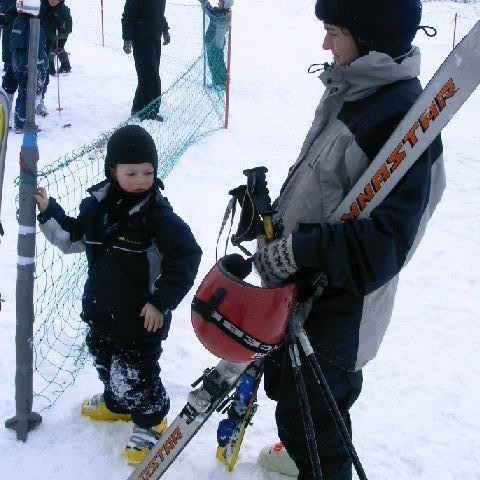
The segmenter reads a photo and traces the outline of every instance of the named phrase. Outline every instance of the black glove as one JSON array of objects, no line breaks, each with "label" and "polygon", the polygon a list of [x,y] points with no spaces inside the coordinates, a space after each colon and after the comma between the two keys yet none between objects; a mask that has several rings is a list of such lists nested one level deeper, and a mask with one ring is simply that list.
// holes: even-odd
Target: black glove
[{"label": "black glove", "polygon": [[257,271],[261,277],[264,284],[268,287],[276,287],[282,285],[286,279],[298,271],[293,252],[292,243],[292,236],[290,236],[273,241],[262,248],[258,251],[254,260],[254,264]]},{"label": "black glove", "polygon": [[130,41],[124,41],[123,49],[126,54],[130,54],[132,50],[132,42]]},{"label": "black glove", "polygon": [[167,45],[169,44],[171,40],[169,32],[164,32],[163,35],[163,45]]}]

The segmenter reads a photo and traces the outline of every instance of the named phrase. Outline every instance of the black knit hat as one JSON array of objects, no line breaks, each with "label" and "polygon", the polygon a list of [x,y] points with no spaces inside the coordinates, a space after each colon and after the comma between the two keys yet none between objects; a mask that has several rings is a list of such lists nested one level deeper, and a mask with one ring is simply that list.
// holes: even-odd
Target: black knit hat
[{"label": "black knit hat", "polygon": [[422,8],[421,0],[316,0],[315,13],[318,18],[326,23],[347,28],[352,35],[362,56],[372,50],[386,53],[394,58],[410,51],[412,41],[420,24]]},{"label": "black knit hat", "polygon": [[107,145],[107,152],[105,160],[105,174],[107,179],[112,180],[110,169],[119,164],[138,164],[146,162],[153,164],[156,178],[158,165],[158,156],[155,144],[149,133],[141,127],[137,125],[126,125],[115,131],[110,138]]}]

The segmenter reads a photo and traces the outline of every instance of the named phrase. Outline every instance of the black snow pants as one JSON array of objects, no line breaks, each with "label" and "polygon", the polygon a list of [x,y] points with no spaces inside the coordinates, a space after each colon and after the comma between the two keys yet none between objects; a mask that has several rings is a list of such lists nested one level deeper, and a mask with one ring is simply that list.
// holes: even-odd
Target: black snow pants
[{"label": "black snow pants", "polygon": [[104,330],[90,325],[86,337],[86,343],[92,356],[100,379],[104,385],[104,398],[106,406],[115,413],[130,413],[134,423],[144,428],[149,428],[159,424],[167,414],[170,406],[170,402],[160,377],[160,368],[158,362],[162,350],[160,341],[144,341],[134,340],[130,341],[114,339],[109,333]]},{"label": "black snow pants", "polygon": [[[307,442],[290,359],[286,348],[282,347],[268,357],[265,366],[265,390],[270,399],[277,401],[276,418],[279,437],[299,469],[299,475],[298,480],[313,480],[313,473],[310,460]],[[352,480],[352,465],[347,451],[317,384],[305,357],[302,358],[303,371],[316,435],[316,439],[324,480]],[[359,396],[362,386],[362,372],[349,372],[317,357],[324,374],[344,420],[351,435],[351,425],[349,410]]]},{"label": "black snow pants", "polygon": [[[136,114],[161,95],[161,81],[159,73],[161,50],[161,36],[143,39],[134,39],[132,43],[133,53],[137,75],[138,83],[133,102],[131,113]],[[146,114],[145,118],[155,118],[158,113],[160,103],[160,99]]]}]

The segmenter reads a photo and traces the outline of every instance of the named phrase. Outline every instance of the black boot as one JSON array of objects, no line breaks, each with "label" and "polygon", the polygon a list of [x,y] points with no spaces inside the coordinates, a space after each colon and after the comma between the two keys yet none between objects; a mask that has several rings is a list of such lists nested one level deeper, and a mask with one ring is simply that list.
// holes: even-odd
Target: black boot
[{"label": "black boot", "polygon": [[59,59],[61,63],[61,65],[59,68],[58,73],[67,73],[71,72],[71,66],[69,61],[69,57],[68,53],[64,50],[63,51],[59,53]]},{"label": "black boot", "polygon": [[49,75],[51,76],[55,76],[56,74],[56,70],[54,62],[54,60],[51,55],[49,61]]}]

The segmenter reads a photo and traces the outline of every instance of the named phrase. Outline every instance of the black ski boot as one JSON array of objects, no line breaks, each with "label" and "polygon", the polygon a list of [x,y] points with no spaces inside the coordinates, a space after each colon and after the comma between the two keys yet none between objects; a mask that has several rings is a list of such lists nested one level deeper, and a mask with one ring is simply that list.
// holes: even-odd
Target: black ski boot
[{"label": "black ski boot", "polygon": [[54,63],[54,59],[51,55],[49,61],[49,75],[51,76],[55,76],[57,72],[56,71],[55,65]]},{"label": "black ski boot", "polygon": [[58,73],[67,73],[71,72],[71,66],[69,60],[69,54],[64,50],[58,54],[59,58],[61,64],[58,70]]}]

